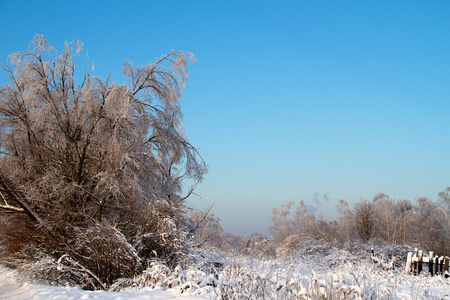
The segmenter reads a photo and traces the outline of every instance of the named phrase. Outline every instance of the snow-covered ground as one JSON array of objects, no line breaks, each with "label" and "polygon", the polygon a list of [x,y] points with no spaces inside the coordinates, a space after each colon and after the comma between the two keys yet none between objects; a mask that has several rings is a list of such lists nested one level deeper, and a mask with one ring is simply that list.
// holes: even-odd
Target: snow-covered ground
[{"label": "snow-covered ground", "polygon": [[[0,266],[0,299],[122,299],[268,299],[325,299],[378,299],[450,299],[450,280],[440,276],[431,277],[405,275],[402,269],[386,272],[370,261],[348,262],[349,256],[344,260],[342,256],[335,254],[331,257],[324,257],[319,264],[303,258],[293,259],[275,259],[269,260],[244,257],[236,257],[229,259],[224,269],[216,276],[198,271],[177,269],[170,273],[164,272],[158,273],[161,268],[156,265],[147,272],[145,279],[137,280],[141,286],[123,289],[119,292],[103,291],[87,291],[74,287],[60,287],[35,284],[22,280],[16,271]],[[330,268],[330,260],[339,265]],[[142,283],[146,282],[147,286],[142,288]]]},{"label": "snow-covered ground", "polygon": [[58,299],[62,300],[79,299],[117,300],[134,299],[145,299],[159,300],[172,299],[177,299],[192,300],[211,299],[208,295],[193,296],[188,293],[180,293],[179,289],[161,290],[149,290],[144,288],[140,289],[135,288],[131,289],[123,290],[119,292],[93,291],[86,291],[79,288],[71,287],[59,287],[44,285],[38,285],[25,281],[21,281],[17,276],[16,272],[10,269],[0,266],[0,299],[23,300],[27,299],[40,300],[47,300]]}]

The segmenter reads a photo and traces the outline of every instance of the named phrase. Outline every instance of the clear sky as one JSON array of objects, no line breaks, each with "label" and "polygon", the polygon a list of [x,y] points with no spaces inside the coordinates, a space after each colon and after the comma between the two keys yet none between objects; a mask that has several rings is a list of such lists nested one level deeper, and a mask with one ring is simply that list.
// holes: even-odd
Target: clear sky
[{"label": "clear sky", "polygon": [[[422,196],[437,200],[437,194],[450,184],[450,1],[219,1],[32,1],[0,0],[0,61],[5,63],[10,53],[25,50],[35,34],[44,34],[52,46],[62,50],[65,41],[77,39],[84,43],[84,51],[95,64],[94,75],[105,78],[110,73],[113,81],[123,83],[121,69],[126,58],[138,65],[144,65],[173,50],[190,51],[196,56],[197,62],[190,67],[190,76],[181,101],[188,138],[196,146],[210,167],[210,171],[196,192],[202,196],[190,199],[191,206],[202,209],[214,204],[213,212],[220,217],[224,231],[240,233],[265,232],[270,222],[271,209],[285,202],[303,200],[329,219],[335,219],[336,201],[343,198],[351,204],[362,198],[371,200],[376,193],[383,192],[394,198],[414,200]],[[6,76],[0,74],[0,85],[6,84]]]}]

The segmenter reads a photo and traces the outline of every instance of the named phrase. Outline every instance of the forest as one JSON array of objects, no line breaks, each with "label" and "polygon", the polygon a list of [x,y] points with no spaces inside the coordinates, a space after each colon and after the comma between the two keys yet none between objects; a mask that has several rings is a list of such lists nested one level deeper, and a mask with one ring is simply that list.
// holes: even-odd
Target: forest
[{"label": "forest", "polygon": [[[74,57],[82,51],[83,44],[76,40],[66,44],[60,54],[50,46],[44,36],[37,35],[27,51],[11,54],[10,59],[13,68],[3,63],[2,68],[11,81],[0,89],[0,263],[5,267],[15,269],[26,278],[45,284],[77,286],[87,290],[117,291],[142,286],[157,289],[178,288],[181,292],[208,293],[222,299],[252,299],[252,292],[256,298],[307,299],[358,299],[379,293],[388,294],[377,285],[368,285],[348,270],[337,277],[336,282],[324,272],[325,280],[314,272],[309,278],[291,268],[299,266],[320,271],[322,266],[296,261],[300,258],[312,257],[324,261],[327,268],[362,268],[358,265],[369,258],[369,248],[374,247],[386,256],[397,257],[397,267],[401,266],[406,253],[414,247],[446,256],[450,255],[450,186],[438,193],[437,202],[423,197],[415,200],[393,199],[382,193],[376,194],[371,201],[363,199],[350,206],[344,199],[337,203],[338,220],[328,221],[309,212],[304,202],[288,202],[272,210],[272,223],[268,230],[270,237],[260,233],[244,236],[224,232],[212,209],[204,211],[189,208],[185,203],[208,172],[208,167],[198,151],[186,137],[179,100],[188,77],[188,65],[195,61],[193,54],[174,51],[157,59],[147,66],[139,67],[126,60],[122,71],[129,85],[117,85],[109,80],[91,76],[88,70],[89,59],[81,73],[75,70]],[[292,284],[288,282],[289,277],[295,278]]]}]

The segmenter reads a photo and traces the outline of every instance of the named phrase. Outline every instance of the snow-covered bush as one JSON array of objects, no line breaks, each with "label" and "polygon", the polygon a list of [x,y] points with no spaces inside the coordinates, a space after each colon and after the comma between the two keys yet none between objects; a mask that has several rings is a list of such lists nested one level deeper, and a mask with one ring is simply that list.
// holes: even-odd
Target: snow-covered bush
[{"label": "snow-covered bush", "polygon": [[195,291],[199,294],[212,291],[211,290],[217,283],[217,279],[213,274],[204,272],[200,270],[196,269],[185,270],[179,265],[172,270],[163,264],[152,263],[143,273],[136,278],[136,281],[140,286],[153,289],[171,289],[176,288],[183,292],[189,291],[191,292]]},{"label": "snow-covered bush", "polygon": [[43,254],[39,259],[31,263],[22,265],[18,270],[22,278],[37,283],[52,285],[67,286],[65,285],[79,286],[85,289],[92,290],[100,288],[102,289],[106,289],[102,281],[93,273],[78,262],[73,259],[68,255],[64,255],[58,261],[47,255]]},{"label": "snow-covered bush", "polygon": [[223,268],[227,264],[227,260],[223,253],[217,249],[212,248],[208,249],[196,248],[190,248],[187,255],[185,256],[185,260],[181,262],[182,267],[193,269],[191,268],[197,269],[206,273],[217,275]]},{"label": "snow-covered bush", "polygon": [[261,234],[253,233],[246,238],[246,242],[244,242],[240,250],[240,253],[256,258],[270,258],[276,256],[276,246],[273,241],[268,238],[265,234]]}]

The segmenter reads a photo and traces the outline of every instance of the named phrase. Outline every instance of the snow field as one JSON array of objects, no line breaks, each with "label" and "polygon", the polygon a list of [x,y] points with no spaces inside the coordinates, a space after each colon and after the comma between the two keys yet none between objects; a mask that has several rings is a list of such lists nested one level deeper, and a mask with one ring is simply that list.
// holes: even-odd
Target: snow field
[{"label": "snow field", "polygon": [[[17,272],[0,266],[0,299],[152,299],[348,299],[445,299],[450,293],[450,280],[440,276],[430,277],[425,275],[413,276],[404,274],[403,268],[385,271],[368,259],[359,261],[335,261],[336,267],[330,267],[329,263],[334,260],[331,254],[327,260],[322,260],[322,265],[314,258],[292,256],[288,258],[262,259],[234,255],[227,258],[223,268],[203,272],[201,267],[184,269],[179,266],[172,270],[161,264],[154,263],[138,278],[120,280],[107,291],[86,291],[76,287],[59,287],[35,284],[21,279]],[[337,253],[335,259],[342,259],[342,253]]]},{"label": "snow field", "polygon": [[180,299],[189,300],[195,300],[210,299],[208,295],[198,296],[194,296],[187,293],[182,293],[177,289],[152,289],[148,287],[137,287],[124,289],[119,292],[107,291],[100,290],[96,291],[86,291],[77,287],[63,287],[33,284],[27,281],[21,281],[16,271],[0,266],[0,299],[21,300],[65,300],[86,299],[109,300],[124,300],[128,299],[143,300],[151,299],[154,300]]}]

